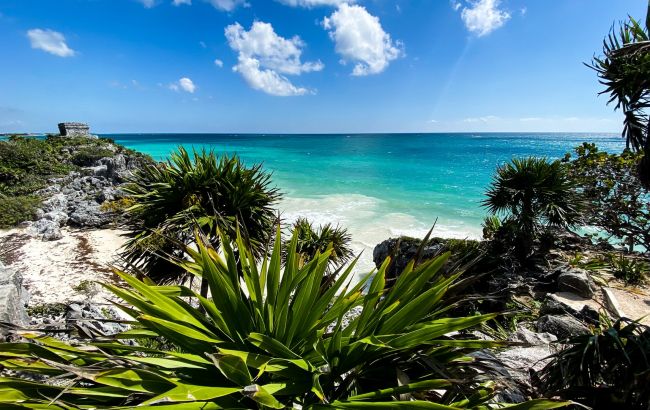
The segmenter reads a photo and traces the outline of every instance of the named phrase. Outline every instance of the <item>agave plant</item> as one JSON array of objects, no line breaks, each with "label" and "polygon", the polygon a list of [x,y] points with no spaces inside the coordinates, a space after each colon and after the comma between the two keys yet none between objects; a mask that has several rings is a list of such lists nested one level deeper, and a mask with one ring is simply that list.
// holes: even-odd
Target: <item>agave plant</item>
[{"label": "agave plant", "polygon": [[560,227],[564,228],[572,226],[579,221],[580,214],[579,210],[581,202],[575,191],[574,183],[568,176],[561,161],[551,162],[544,158],[527,157],[522,159],[515,158],[511,162],[499,167],[486,194],[487,198],[483,201],[483,205],[493,214],[505,214],[506,218],[501,229],[513,231],[515,242],[522,257],[527,257],[531,250],[533,242],[539,235],[544,227]]},{"label": "agave plant", "polygon": [[128,265],[142,272],[157,283],[181,282],[189,276],[167,260],[183,257],[184,246],[194,241],[194,229],[198,226],[200,230],[214,240],[213,246],[218,246],[217,228],[234,238],[237,229],[245,235],[255,255],[259,257],[272,234],[276,216],[273,207],[281,197],[277,189],[271,187],[270,175],[264,172],[259,164],[248,169],[237,157],[223,156],[219,158],[213,151],[193,151],[191,156],[183,147],[179,147],[165,164],[147,164],[135,173],[125,191],[133,205],[126,210],[129,240],[125,244],[121,255]]},{"label": "agave plant", "polygon": [[[384,290],[386,261],[379,270],[355,285],[349,283],[354,263],[343,270],[328,290],[320,292],[320,283],[330,257],[331,247],[300,266],[296,248],[299,237],[293,236],[283,269],[279,229],[272,253],[258,265],[252,250],[240,236],[233,247],[225,237],[221,238],[223,257],[206,240],[198,239],[196,249],[188,248],[191,259],[181,264],[185,270],[208,281],[212,295],[206,298],[183,286],[161,286],[118,272],[129,288],[105,285],[126,303],[117,305],[139,325],[113,339],[100,338],[81,345],[71,345],[32,331],[13,331],[29,342],[0,344],[0,365],[16,376],[0,378],[0,402],[4,408],[76,409],[81,408],[257,409],[282,408],[324,409],[406,408],[437,409],[489,409],[487,402],[493,397],[497,384],[475,379],[468,351],[500,344],[496,342],[450,337],[450,333],[473,327],[493,318],[494,314],[465,317],[446,317],[445,295],[453,291],[460,272],[447,277],[438,273],[448,254],[414,267],[411,263],[390,290]],[[549,409],[565,406],[566,402],[544,400],[515,405],[513,409]],[[145,348],[128,340],[161,337],[176,349]],[[349,314],[356,308],[361,309],[357,317]]]},{"label": "agave plant", "polygon": [[538,383],[545,394],[563,397],[578,401],[597,409],[609,409],[620,408],[646,410],[650,404],[650,337],[650,327],[628,319],[620,319],[613,323],[608,323],[593,334],[577,336],[565,342],[567,346],[554,355],[551,361],[538,375]]}]

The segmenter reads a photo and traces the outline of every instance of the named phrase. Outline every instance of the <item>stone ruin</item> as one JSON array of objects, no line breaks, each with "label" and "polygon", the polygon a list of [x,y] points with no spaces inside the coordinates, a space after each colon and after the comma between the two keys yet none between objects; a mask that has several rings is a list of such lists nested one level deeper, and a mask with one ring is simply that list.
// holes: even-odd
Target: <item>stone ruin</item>
[{"label": "stone ruin", "polygon": [[93,138],[89,131],[89,126],[88,124],[73,122],[67,122],[63,123],[58,124],[59,131],[61,136],[72,137],[84,137]]}]

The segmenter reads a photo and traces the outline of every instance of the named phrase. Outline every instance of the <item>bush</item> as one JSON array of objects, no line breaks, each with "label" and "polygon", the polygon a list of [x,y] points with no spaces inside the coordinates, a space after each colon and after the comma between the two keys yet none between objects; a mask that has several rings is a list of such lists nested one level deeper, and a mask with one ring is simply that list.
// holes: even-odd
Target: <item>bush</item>
[{"label": "bush", "polygon": [[621,319],[606,327],[597,330],[595,334],[578,336],[569,340],[564,349],[553,355],[552,360],[538,375],[540,388],[546,394],[578,401],[596,409],[631,409],[646,410],[650,403],[650,328],[628,319]]},{"label": "bush", "polygon": [[72,163],[79,166],[92,166],[100,159],[106,157],[110,157],[114,155],[114,152],[108,149],[101,147],[83,147],[78,151],[74,153],[71,159]]},{"label": "bush", "polygon": [[627,284],[637,285],[641,283],[650,270],[650,264],[644,261],[628,258],[622,255],[617,256],[615,255],[609,255],[609,263],[611,267],[612,274],[617,278],[622,280]]},{"label": "bush", "polygon": [[[514,159],[509,163],[498,167],[483,204],[493,215],[502,214],[505,218],[498,228],[506,231],[519,260],[526,260],[534,250],[534,242],[544,233],[548,232],[548,228],[568,228],[580,222],[580,209],[581,201],[576,193],[574,183],[568,176],[563,164],[558,161],[551,162],[543,158],[528,157],[521,159]],[[491,227],[496,225],[490,221]]]},{"label": "bush", "polygon": [[[336,227],[329,223],[315,228],[312,223],[304,218],[298,218],[292,226],[291,233],[298,236],[297,251],[304,260],[310,260],[314,258],[316,254],[325,252],[330,245],[332,248],[330,255],[329,267],[334,269],[347,262],[351,259],[353,252],[350,246],[351,236],[345,228]],[[284,242],[284,248],[286,249],[290,241],[288,240]]]},{"label": "bush", "polygon": [[40,207],[41,202],[41,198],[37,196],[32,196],[4,197],[0,195],[0,228],[9,228],[22,222],[32,220],[35,218],[37,209]]},{"label": "bush", "polygon": [[169,161],[163,164],[145,164],[135,174],[125,189],[126,199],[133,202],[126,214],[129,238],[121,254],[130,266],[136,267],[157,283],[182,282],[188,276],[168,261],[169,258],[182,258],[184,253],[182,246],[194,242],[196,228],[214,240],[219,240],[216,233],[218,229],[234,238],[238,229],[250,241],[257,257],[263,253],[270,237],[277,217],[273,207],[281,197],[277,189],[271,187],[270,174],[263,171],[259,164],[248,168],[236,157],[217,157],[214,152],[196,151],[191,155],[180,146],[178,151],[171,154]]},{"label": "bush", "polygon": [[[503,345],[493,341],[459,339],[447,335],[479,325],[497,315],[446,317],[445,294],[453,289],[459,273],[448,278],[438,272],[448,255],[423,263],[417,268],[408,267],[389,291],[384,289],[387,260],[374,276],[367,275],[358,285],[347,287],[353,265],[346,268],[328,291],[320,292],[320,283],[326,269],[330,250],[299,266],[296,235],[290,244],[283,270],[281,240],[278,229],[273,252],[258,265],[253,250],[240,236],[234,245],[222,236],[223,258],[203,239],[187,251],[192,259],[181,264],[191,274],[207,279],[212,296],[206,298],[183,286],[159,286],[119,273],[130,288],[104,285],[126,302],[119,306],[141,326],[120,334],[114,341],[98,340],[90,344],[72,346],[34,332],[21,332],[30,343],[0,343],[0,365],[14,372],[0,380],[0,402],[19,408],[121,408],[147,406],[194,409],[244,408],[251,409],[306,409],[414,408],[449,409],[482,408],[493,398],[497,384],[481,378],[468,353],[479,348]],[[542,400],[511,408],[516,409],[563,407],[568,403]],[[119,341],[144,337],[157,340],[150,348]],[[56,383],[28,381],[19,377],[20,373],[37,381],[42,374],[57,379]],[[200,309],[188,303],[188,297],[198,302]],[[357,317],[349,315],[357,306],[361,310]],[[166,342],[175,348],[167,351]],[[369,293],[360,293],[365,285]]]},{"label": "bush", "polygon": [[569,173],[589,206],[584,207],[584,216],[586,224],[599,228],[599,234],[590,236],[593,241],[610,244],[614,242],[628,251],[633,251],[638,244],[646,250],[650,250],[650,196],[637,176],[637,165],[643,154],[627,150],[620,154],[611,154],[600,151],[595,144],[585,143],[575,149],[575,158],[567,153],[564,160],[568,165]]}]

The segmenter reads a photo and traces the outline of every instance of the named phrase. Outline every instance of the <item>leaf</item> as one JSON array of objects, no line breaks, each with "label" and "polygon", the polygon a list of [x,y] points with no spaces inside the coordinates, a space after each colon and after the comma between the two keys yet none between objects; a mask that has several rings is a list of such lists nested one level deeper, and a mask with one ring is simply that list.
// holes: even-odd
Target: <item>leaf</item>
[{"label": "leaf", "polygon": [[215,365],[227,379],[231,381],[237,385],[242,387],[250,385],[252,382],[252,378],[248,370],[246,363],[240,357],[233,355],[210,355]]}]

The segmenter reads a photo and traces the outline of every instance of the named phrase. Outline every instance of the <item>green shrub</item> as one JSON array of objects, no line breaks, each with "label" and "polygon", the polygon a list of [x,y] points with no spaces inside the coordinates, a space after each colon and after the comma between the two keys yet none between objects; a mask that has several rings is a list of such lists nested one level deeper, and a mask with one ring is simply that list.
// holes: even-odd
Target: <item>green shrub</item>
[{"label": "green shrub", "polygon": [[[459,339],[447,335],[476,326],[497,316],[446,317],[445,293],[452,291],[460,273],[447,277],[439,272],[448,254],[415,267],[409,266],[390,290],[384,289],[387,260],[375,275],[367,275],[358,285],[348,286],[354,264],[346,268],[327,291],[320,292],[320,284],[327,267],[330,250],[299,266],[296,235],[292,239],[283,269],[281,237],[278,229],[272,254],[259,265],[253,251],[240,236],[233,249],[228,238],[221,237],[223,257],[203,239],[187,251],[192,259],[181,264],[190,273],[207,280],[212,296],[205,298],[183,286],[159,286],[118,273],[130,288],[104,285],[125,301],[120,307],[137,321],[139,326],[117,336],[113,342],[104,338],[85,344],[72,346],[34,332],[21,332],[30,343],[0,343],[0,365],[15,372],[0,379],[0,402],[16,408],[110,408],[231,409],[361,409],[365,408],[444,409],[484,408],[500,385],[486,380],[467,354],[479,348],[503,345],[493,341]],[[540,400],[511,408],[516,409],[548,409],[566,406],[567,402]],[[151,348],[120,342],[120,339],[156,338]],[[19,375],[56,377],[57,383],[22,380]],[[358,306],[361,313],[355,317],[348,316]],[[201,307],[193,307],[187,300],[192,297]]]},{"label": "green shrub", "polygon": [[114,152],[106,148],[100,147],[94,147],[84,147],[80,149],[72,155],[71,162],[76,165],[81,166],[91,166],[95,164],[97,160],[106,157],[110,157],[114,155]]},{"label": "green shrub", "polygon": [[25,221],[33,220],[36,215],[36,211],[39,207],[41,203],[41,198],[37,196],[28,196],[8,197],[0,195],[0,228],[8,228]]},{"label": "green shrub", "polygon": [[597,409],[631,409],[646,410],[650,402],[650,328],[628,319],[620,319],[613,324],[609,324],[589,335],[582,335],[562,342],[566,347],[554,354],[551,361],[538,375],[539,386],[544,394],[575,400]]},{"label": "green shrub", "polygon": [[27,307],[26,311],[29,316],[60,316],[66,313],[68,308],[66,304],[62,303],[46,303]]},{"label": "green shrub", "polygon": [[263,253],[270,238],[277,218],[274,206],[281,197],[279,191],[271,186],[270,174],[266,172],[258,164],[248,168],[236,157],[219,157],[213,152],[195,151],[191,154],[180,146],[165,164],[146,164],[137,171],[124,191],[133,203],[126,214],[129,238],[120,255],[132,266],[136,266],[157,283],[181,282],[188,276],[167,261],[171,257],[183,258],[184,250],[178,244],[189,244],[194,241],[196,228],[214,240],[219,240],[215,232],[219,229],[233,238],[238,229],[248,238],[258,257]]},{"label": "green shrub", "polygon": [[608,259],[612,273],[615,277],[622,280],[627,284],[637,285],[641,283],[646,275],[650,272],[650,266],[647,262],[626,257],[622,255],[617,256],[612,254]]},{"label": "green shrub", "polygon": [[[332,246],[329,266],[334,269],[347,262],[351,259],[353,252],[350,246],[351,236],[345,228],[334,226],[330,223],[316,227],[311,222],[305,218],[298,218],[292,226],[291,233],[298,235],[297,252],[302,256],[304,260],[312,260],[318,252],[322,253],[326,251],[329,246]],[[286,240],[284,243],[285,251],[290,241]]]}]

